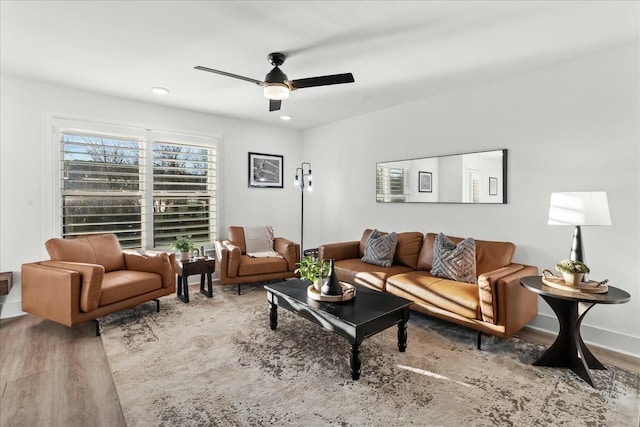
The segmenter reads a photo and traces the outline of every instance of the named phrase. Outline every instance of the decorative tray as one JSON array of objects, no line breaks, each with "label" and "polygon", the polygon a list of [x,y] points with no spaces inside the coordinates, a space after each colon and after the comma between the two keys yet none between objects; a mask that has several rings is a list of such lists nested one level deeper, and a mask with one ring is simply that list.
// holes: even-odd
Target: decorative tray
[{"label": "decorative tray", "polygon": [[542,282],[546,285],[557,289],[574,292],[591,293],[607,293],[608,291],[607,281],[599,282],[595,281],[583,282],[576,286],[567,285],[562,277],[551,275],[542,275]]},{"label": "decorative tray", "polygon": [[345,282],[339,282],[343,290],[343,295],[323,295],[315,289],[314,285],[310,285],[307,289],[307,293],[308,297],[312,299],[317,301],[330,302],[339,302],[348,301],[356,297],[356,290],[355,286]]}]

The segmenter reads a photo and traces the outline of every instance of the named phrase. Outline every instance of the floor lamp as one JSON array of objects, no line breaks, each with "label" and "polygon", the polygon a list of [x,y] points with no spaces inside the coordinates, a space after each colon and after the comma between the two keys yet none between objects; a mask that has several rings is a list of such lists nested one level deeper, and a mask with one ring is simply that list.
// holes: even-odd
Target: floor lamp
[{"label": "floor lamp", "polygon": [[[551,194],[548,223],[552,225],[575,225],[570,257],[571,260],[578,261],[586,263],[581,233],[581,226],[607,225],[611,225],[611,220],[606,192],[563,192]],[[584,281],[588,281],[588,276],[585,274]]]},{"label": "floor lamp", "polygon": [[304,247],[303,243],[304,229],[304,197],[305,189],[310,192],[313,191],[312,182],[312,177],[311,164],[308,162],[303,162],[300,167],[296,168],[294,186],[301,189],[301,237],[300,241],[301,255],[304,256]]}]

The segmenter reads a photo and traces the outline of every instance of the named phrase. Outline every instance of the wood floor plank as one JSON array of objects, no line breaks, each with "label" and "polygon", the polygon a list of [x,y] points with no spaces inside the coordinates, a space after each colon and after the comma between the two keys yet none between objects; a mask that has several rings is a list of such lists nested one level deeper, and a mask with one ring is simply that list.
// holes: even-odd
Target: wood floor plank
[{"label": "wood floor plank", "polygon": [[85,425],[108,426],[126,426],[101,340],[95,336],[95,328],[92,322],[71,328],[33,316],[29,315],[17,318],[0,320],[0,375],[2,379],[2,396],[0,402],[0,426],[50,426],[55,425],[78,426]]}]

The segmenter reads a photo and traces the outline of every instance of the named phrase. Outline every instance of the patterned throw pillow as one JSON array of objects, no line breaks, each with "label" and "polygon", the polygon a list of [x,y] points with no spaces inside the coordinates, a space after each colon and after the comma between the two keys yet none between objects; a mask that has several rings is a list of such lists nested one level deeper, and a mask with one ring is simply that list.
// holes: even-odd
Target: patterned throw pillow
[{"label": "patterned throw pillow", "polygon": [[473,283],[477,283],[476,270],[476,257],[475,242],[473,238],[467,238],[463,240],[456,245],[446,236],[442,233],[435,237],[434,250],[434,258],[431,271],[432,275],[461,282]]},{"label": "patterned throw pillow", "polygon": [[385,267],[389,267],[392,265],[397,243],[397,236],[395,232],[383,235],[375,228],[367,240],[364,251],[364,255],[361,260],[366,263]]}]

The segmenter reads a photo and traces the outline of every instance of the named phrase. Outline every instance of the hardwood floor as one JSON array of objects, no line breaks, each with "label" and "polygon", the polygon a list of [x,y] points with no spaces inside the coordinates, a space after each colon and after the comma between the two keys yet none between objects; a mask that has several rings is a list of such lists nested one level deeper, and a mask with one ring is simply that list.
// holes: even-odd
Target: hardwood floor
[{"label": "hardwood floor", "polygon": [[95,324],[91,322],[70,328],[30,315],[0,320],[0,426],[106,426],[113,427],[126,426],[100,337],[95,336]]},{"label": "hardwood floor", "polygon": [[[100,337],[95,336],[95,327],[93,322],[70,328],[30,315],[0,321],[0,427],[25,426],[94,426],[117,427],[126,426]],[[636,358],[589,346],[593,353],[603,362],[640,373],[640,361]],[[552,335],[526,329],[518,333],[522,338],[548,345],[554,340]]]}]

